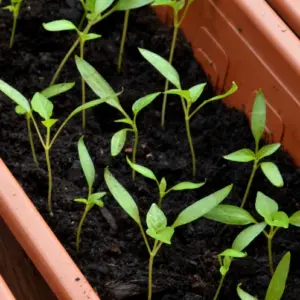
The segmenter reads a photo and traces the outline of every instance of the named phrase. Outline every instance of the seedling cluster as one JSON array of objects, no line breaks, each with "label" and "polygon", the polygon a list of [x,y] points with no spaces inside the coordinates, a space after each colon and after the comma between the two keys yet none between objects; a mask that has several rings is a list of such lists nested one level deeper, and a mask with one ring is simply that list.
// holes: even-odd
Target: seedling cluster
[{"label": "seedling cluster", "polygon": [[[181,211],[174,222],[170,223],[163,209],[165,198],[178,191],[196,190],[202,187],[207,181],[198,182],[182,181],[168,188],[166,177],[158,178],[152,170],[136,162],[139,143],[138,116],[141,111],[150,107],[153,101],[163,96],[161,126],[165,129],[165,115],[168,95],[175,95],[179,97],[183,109],[186,132],[192,160],[191,172],[195,178],[197,174],[195,151],[191,132],[190,121],[197,112],[208,103],[226,98],[236,92],[238,87],[234,81],[231,87],[224,93],[208,99],[200,99],[207,83],[200,83],[188,89],[182,87],[180,76],[172,64],[178,32],[194,0],[80,0],[83,10],[81,22],[77,25],[68,20],[58,20],[42,24],[47,31],[76,31],[77,38],[57,69],[49,86],[44,90],[35,92],[29,99],[4,81],[0,80],[0,91],[16,103],[15,113],[25,116],[28,132],[28,137],[33,159],[38,168],[41,158],[36,152],[33,128],[44,151],[48,180],[48,208],[50,215],[53,215],[52,202],[52,193],[53,185],[51,161],[51,148],[66,125],[76,115],[82,112],[82,128],[87,126],[85,111],[100,104],[112,106],[121,114],[123,118],[114,121],[125,126],[111,136],[111,157],[119,156],[128,140],[128,132],[133,134],[132,158],[125,158],[132,171],[132,179],[135,180],[137,173],[155,182],[159,193],[154,202],[149,204],[149,209],[143,222],[136,202],[126,189],[114,176],[107,167],[104,171],[104,180],[111,195],[138,226],[149,256],[148,279],[148,300],[152,300],[153,263],[163,244],[171,245],[177,227],[193,222],[203,217],[215,221],[234,226],[247,226],[234,239],[230,248],[224,250],[217,255],[220,266],[221,279],[213,300],[218,298],[234,259],[241,259],[247,256],[246,248],[260,235],[265,235],[270,271],[272,277],[265,300],[280,299],[284,291],[290,263],[290,252],[286,253],[274,272],[272,249],[272,241],[279,229],[288,229],[290,225],[300,227],[300,210],[289,216],[284,212],[279,210],[278,204],[260,191],[256,191],[255,210],[260,217],[260,221],[244,208],[254,181],[255,174],[259,168],[275,187],[282,187],[284,183],[279,170],[275,163],[265,160],[280,148],[280,143],[271,144],[260,147],[260,143],[266,124],[266,104],[263,92],[258,90],[254,102],[251,119],[251,129],[255,144],[254,150],[244,148],[224,156],[224,159],[236,162],[254,162],[240,207],[222,203],[234,188],[231,184],[195,202]],[[168,60],[146,49],[139,49],[141,56],[151,64],[166,80],[164,90],[142,96],[133,103],[130,115],[125,111],[119,99],[123,91],[117,93],[94,67],[84,59],[84,48],[87,41],[101,38],[100,34],[91,32],[92,27],[116,11],[125,11],[125,18],[118,62],[118,72],[121,72],[123,53],[129,21],[130,11],[149,4],[153,6],[166,5],[173,9],[174,17],[174,31]],[[54,103],[49,99],[67,92],[74,87],[75,82],[54,84],[65,64],[79,45],[80,56],[75,56],[75,63],[81,77],[82,103],[75,109],[57,127],[58,119],[53,118]],[[83,135],[78,139],[78,154],[83,173],[88,187],[86,196],[73,200],[85,206],[77,228],[76,237],[76,250],[80,252],[81,231],[90,211],[94,208],[102,208],[104,204],[103,197],[109,197],[105,191],[93,191],[96,173],[92,158],[85,144]],[[17,19],[22,1],[11,0],[11,6],[4,7],[13,13],[14,23],[10,45],[12,46]],[[255,299],[237,284],[237,293],[241,300]],[[97,96],[96,100],[86,102],[86,83]],[[169,90],[170,82],[174,87]]]}]

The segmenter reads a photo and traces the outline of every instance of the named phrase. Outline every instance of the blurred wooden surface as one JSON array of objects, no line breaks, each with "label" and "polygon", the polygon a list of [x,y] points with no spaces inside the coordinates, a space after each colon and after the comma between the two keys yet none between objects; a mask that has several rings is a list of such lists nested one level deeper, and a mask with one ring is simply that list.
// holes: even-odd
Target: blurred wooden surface
[{"label": "blurred wooden surface", "polygon": [[57,299],[46,283],[45,281],[14,237],[2,219],[0,217],[0,273],[13,293],[17,300],[55,300]]}]

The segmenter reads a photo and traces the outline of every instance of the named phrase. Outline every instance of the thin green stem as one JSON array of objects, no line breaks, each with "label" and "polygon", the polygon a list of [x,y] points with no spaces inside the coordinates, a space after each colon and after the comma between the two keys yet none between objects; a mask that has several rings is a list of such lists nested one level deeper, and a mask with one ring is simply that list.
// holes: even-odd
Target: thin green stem
[{"label": "thin green stem", "polygon": [[53,216],[52,207],[52,184],[53,186],[52,177],[52,171],[50,159],[50,146],[49,148],[50,140],[50,129],[51,128],[47,127],[46,136],[46,147],[44,148],[45,150],[45,155],[47,167],[48,177],[48,208],[50,216]]},{"label": "thin green stem", "polygon": [[[82,104],[83,106],[86,102],[86,87],[84,78],[81,75],[81,79],[82,95]],[[85,42],[84,39],[81,39],[80,42],[80,55],[81,59],[84,59],[84,46]],[[86,111],[84,110],[82,110],[82,128],[85,129],[86,127]]]},{"label": "thin green stem", "polygon": [[253,166],[251,174],[247,185],[246,190],[243,197],[242,202],[240,207],[243,208],[246,202],[251,186],[257,169],[258,165],[258,161],[256,160],[255,159]]},{"label": "thin green stem", "polygon": [[[274,271],[273,263],[272,252],[272,240],[273,236],[271,236],[273,235],[269,236],[268,241],[268,250],[269,266],[270,272],[273,277]],[[272,228],[271,226],[271,230],[272,232]]]},{"label": "thin green stem", "polygon": [[163,197],[162,195],[159,196],[158,207],[161,208],[162,207],[162,203]]},{"label": "thin green stem", "polygon": [[183,13],[179,22],[179,26],[181,26],[183,21],[184,21],[184,20],[186,16],[190,6],[192,3],[193,2],[188,1],[188,4],[187,4]]},{"label": "thin green stem", "polygon": [[31,149],[32,155],[34,161],[37,166],[39,165],[36,155],[35,147],[32,135],[31,124],[30,119],[30,115],[26,113],[26,119],[28,134],[29,141]]},{"label": "thin green stem", "polygon": [[118,66],[117,68],[119,74],[121,71],[123,59],[124,50],[126,39],[128,27],[129,20],[130,10],[127,10],[125,13],[125,15],[123,29],[122,35],[120,48],[118,60]]},{"label": "thin green stem", "polygon": [[191,154],[192,160],[192,172],[194,178],[196,174],[196,159],[194,147],[193,143],[190,128],[190,124],[189,119],[186,115],[185,120],[185,121],[187,136],[188,140]]},{"label": "thin green stem", "polygon": [[146,246],[149,254],[151,254],[151,249],[147,238],[142,225],[141,223],[138,223],[138,225],[140,229],[142,235]]},{"label": "thin green stem", "polygon": [[146,299],[151,300],[152,298],[152,284],[153,268],[154,257],[155,257],[151,252],[149,260],[148,275],[148,298]]},{"label": "thin green stem", "polygon": [[[136,121],[134,117],[133,133],[134,131],[134,141],[132,155],[132,161],[135,165],[136,161],[136,156],[138,144],[138,130],[136,125]],[[132,178],[134,182],[136,175],[136,174],[135,170],[132,169]]]},{"label": "thin green stem", "polygon": [[217,290],[213,299],[213,300],[217,300],[218,298],[223,285],[225,277],[226,277],[226,274],[222,276],[218,286]]},{"label": "thin green stem", "polygon": [[12,48],[13,46],[15,33],[16,31],[17,22],[18,14],[13,13],[13,25],[11,33],[10,41],[9,46],[9,48]]},{"label": "thin green stem", "polygon": [[[176,24],[174,27],[173,35],[172,40],[168,63],[172,64],[173,60],[176,43],[177,38],[178,34],[179,26]],[[161,117],[161,127],[164,128],[165,126],[166,104],[167,106],[167,95],[168,94],[164,93],[163,100],[162,110]],[[165,93],[168,89],[169,85],[169,81],[167,79],[165,83],[164,91]]]},{"label": "thin green stem", "polygon": [[35,119],[32,113],[30,113],[30,117],[32,120],[37,133],[40,141],[44,149],[46,146],[46,145],[42,137],[39,129]]},{"label": "thin green stem", "polygon": [[78,26],[78,29],[81,30],[83,25],[84,21],[86,18],[87,13],[85,9],[84,12],[81,18],[80,22]]},{"label": "thin green stem", "polygon": [[82,227],[88,212],[87,205],[86,206],[84,212],[82,216],[77,230],[76,239],[76,249],[78,253],[79,251],[80,239]]}]

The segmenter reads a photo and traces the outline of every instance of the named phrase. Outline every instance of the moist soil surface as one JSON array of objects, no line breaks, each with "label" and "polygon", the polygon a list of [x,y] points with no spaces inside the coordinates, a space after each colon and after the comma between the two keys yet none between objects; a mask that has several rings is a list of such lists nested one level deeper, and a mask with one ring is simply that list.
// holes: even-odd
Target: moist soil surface
[{"label": "moist soil surface", "polygon": [[[83,228],[79,254],[75,249],[76,230],[83,211],[82,205],[72,202],[75,197],[85,197],[87,193],[86,183],[78,160],[77,145],[78,138],[83,134],[96,168],[97,177],[94,191],[107,191],[102,175],[106,166],[132,195],[138,204],[143,219],[151,204],[157,200],[158,192],[155,183],[138,175],[135,183],[131,179],[131,171],[124,157],[131,154],[131,136],[123,152],[116,158],[110,157],[110,138],[121,126],[112,121],[121,117],[117,111],[104,104],[93,110],[88,110],[88,127],[82,132],[80,114],[65,127],[51,151],[54,181],[53,200],[54,216],[50,218],[47,209],[47,175],[43,152],[36,135],[34,136],[40,166],[36,167],[32,160],[24,118],[16,115],[12,101],[0,93],[0,155],[13,173],[59,239],[102,299],[145,299],[147,292],[148,255],[137,225],[124,212],[109,193],[104,199],[105,209],[94,208],[89,214]],[[75,39],[75,32],[54,33],[46,32],[42,26],[43,22],[65,18],[79,23],[81,13],[76,1],[46,0],[28,0],[23,3],[13,50],[8,49],[10,29],[12,24],[10,14],[1,11],[0,37],[0,78],[13,86],[29,98],[36,92],[46,88],[59,63]],[[191,125],[197,157],[197,170],[196,181],[208,180],[199,190],[171,193],[164,199],[163,208],[170,224],[180,211],[195,201],[233,182],[235,187],[224,203],[240,204],[252,167],[251,163],[236,163],[224,160],[222,156],[238,149],[255,146],[245,113],[227,107],[221,102],[215,102],[204,107],[192,120]],[[219,267],[216,255],[230,246],[233,240],[242,227],[229,227],[220,235],[223,225],[203,218],[191,224],[177,228],[171,246],[164,245],[155,260],[154,269],[153,300],[189,300],[212,299],[220,279]],[[119,76],[116,71],[116,64],[124,15],[116,13],[93,30],[103,35],[101,39],[87,43],[85,57],[106,79],[116,91],[125,90],[120,98],[124,108],[129,112],[134,101],[143,96],[163,89],[164,79],[138,54],[137,47],[143,47],[168,57],[172,28],[160,23],[151,9],[146,8],[131,13],[123,70]],[[137,162],[152,169],[159,178],[166,177],[169,186],[182,181],[191,180],[191,159],[186,136],[181,104],[177,97],[169,97],[165,131],[160,128],[161,98],[157,99],[138,116],[140,135]],[[260,299],[264,298],[270,278],[268,264],[266,238],[262,235],[247,249],[248,257],[234,260],[220,295],[220,299],[237,299],[236,286],[241,282],[246,290]],[[284,188],[273,187],[258,170],[246,207],[253,213],[256,191],[261,191],[277,201],[281,209],[290,214],[299,209],[300,173],[287,153],[279,151],[270,159],[278,164],[285,182]],[[276,265],[286,251],[291,251],[292,261],[284,299],[299,299],[300,287],[300,262],[298,258],[300,250],[300,230],[292,226],[287,230],[280,230],[274,238],[274,261]],[[181,33],[178,40],[174,63],[185,88],[207,80],[194,58],[190,46]],[[62,121],[81,101],[80,77],[72,58],[63,70],[58,82],[76,81],[76,86],[69,92],[54,99],[54,116]],[[86,94],[89,100],[96,99],[89,87]],[[211,89],[207,87],[203,99],[212,95]]]}]

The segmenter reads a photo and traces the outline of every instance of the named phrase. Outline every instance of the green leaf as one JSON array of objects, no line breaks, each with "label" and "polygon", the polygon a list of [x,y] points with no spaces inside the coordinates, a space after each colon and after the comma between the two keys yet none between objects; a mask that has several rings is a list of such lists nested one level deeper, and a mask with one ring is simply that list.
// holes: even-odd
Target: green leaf
[{"label": "green leaf", "polygon": [[95,178],[95,170],[93,162],[86,147],[82,136],[79,140],[78,143],[78,150],[80,162],[88,185],[90,189],[92,188]]},{"label": "green leaf", "polygon": [[255,141],[257,145],[263,133],[264,129],[266,125],[266,107],[265,98],[263,93],[262,90],[259,90],[256,95],[256,96],[253,107],[251,119],[251,128],[253,136],[255,140]]},{"label": "green leaf", "polygon": [[75,58],[76,65],[82,77],[93,91],[95,94],[101,98],[103,98],[110,97],[106,100],[107,104],[108,104],[120,110],[121,108],[118,98],[114,91],[103,77],[98,73],[94,67],[89,64],[89,63],[77,56]]},{"label": "green leaf", "polygon": [[174,228],[172,227],[166,227],[161,231],[156,233],[154,229],[147,229],[146,232],[148,235],[152,237],[152,238],[167,244],[171,244],[171,239],[174,233]]},{"label": "green leaf", "polygon": [[132,120],[131,120],[124,118],[122,119],[116,120],[113,122],[119,123],[123,123],[128,124],[132,126],[133,124]]},{"label": "green leaf", "polygon": [[260,165],[263,172],[267,178],[274,186],[278,187],[282,187],[284,184],[283,179],[279,170],[277,166],[272,162],[264,162],[260,164]]},{"label": "green leaf", "polygon": [[122,129],[120,130],[114,134],[111,140],[111,155],[113,156],[117,156],[122,150],[124,146],[126,141],[127,133],[128,129]]},{"label": "green leaf", "polygon": [[197,85],[196,85],[192,87],[189,89],[189,93],[191,98],[191,102],[193,103],[197,101],[202,94],[204,89],[207,84],[208,83],[202,83]]},{"label": "green leaf", "polygon": [[253,223],[255,223],[255,219],[253,218],[249,212],[244,209],[237,206],[220,204],[208,212],[204,217],[208,219],[212,220],[226,224],[233,225],[245,225]]},{"label": "green leaf", "polygon": [[239,251],[235,249],[228,249],[224,250],[221,254],[220,252],[219,256],[227,256],[233,258],[239,258],[246,257],[247,255],[246,253]]},{"label": "green leaf", "polygon": [[43,27],[48,31],[59,31],[74,30],[78,30],[77,28],[71,21],[63,19],[64,20],[58,20],[46,23],[43,23]]},{"label": "green leaf", "polygon": [[175,227],[182,226],[182,225],[190,223],[206,214],[212,209],[222,202],[228,195],[231,191],[231,190],[233,186],[232,184],[196,202],[189,206],[180,213],[172,226]]},{"label": "green leaf", "polygon": [[40,116],[46,120],[50,118],[51,118],[53,111],[53,103],[40,93],[36,92],[38,93],[35,93],[31,101],[31,105],[33,110],[39,114]]},{"label": "green leaf", "polygon": [[159,190],[161,194],[164,194],[166,192],[167,184],[165,177],[163,177],[160,182],[159,185]]},{"label": "green leaf", "polygon": [[87,199],[81,198],[77,198],[73,200],[75,201],[74,202],[80,203],[87,204]]},{"label": "green leaf", "polygon": [[166,60],[157,54],[145,49],[139,48],[139,50],[141,54],[149,63],[153,65],[153,67],[157,69],[166,79],[179,89],[181,89],[181,87],[179,75],[175,68]]},{"label": "green leaf", "polygon": [[252,296],[246,292],[239,286],[241,286],[241,282],[239,285],[238,283],[237,289],[237,293],[240,299],[243,300],[257,300],[257,298]]},{"label": "green leaf", "polygon": [[229,270],[229,268],[224,267],[226,266],[221,266],[219,270],[222,276],[225,276]]},{"label": "green leaf", "polygon": [[106,192],[96,192],[98,193],[94,193],[89,197],[88,201],[92,202],[96,202],[94,201],[99,200],[103,198],[106,194]]},{"label": "green leaf", "polygon": [[101,208],[104,207],[104,202],[100,200],[96,200],[95,199],[94,204]]},{"label": "green leaf", "polygon": [[272,222],[273,226],[280,227],[287,229],[289,226],[289,219],[286,213],[282,211],[277,211],[279,212],[275,212],[272,216]]},{"label": "green leaf", "polygon": [[23,107],[22,107],[19,105],[18,104],[15,108],[15,112],[19,115],[23,115],[27,113],[26,112]]},{"label": "green leaf", "polygon": [[203,186],[206,182],[206,181],[198,183],[188,182],[182,182],[178,184],[177,184],[170,189],[170,190],[177,191],[186,190],[190,190],[197,189]]},{"label": "green leaf", "polygon": [[232,247],[234,249],[239,251],[243,251],[259,234],[261,234],[265,228],[267,224],[264,222],[260,222],[262,223],[255,224],[248,227],[240,232],[237,236],[233,242]]},{"label": "green leaf", "polygon": [[154,232],[159,232],[166,228],[167,224],[167,220],[165,215],[161,209],[154,203],[153,203],[150,208],[146,216],[146,222],[148,229],[152,229],[156,231]]},{"label": "green leaf", "polygon": [[104,174],[104,178],[110,192],[113,196],[115,199],[124,210],[136,223],[141,224],[138,207],[137,206],[135,202],[131,196],[127,191],[115,178],[110,172],[108,168],[106,168]]},{"label": "green leaf", "polygon": [[120,11],[129,10],[141,7],[149,4],[155,0],[119,0],[116,5],[115,8],[115,9]]},{"label": "green leaf", "polygon": [[223,157],[227,160],[238,162],[247,162],[252,161],[256,159],[255,153],[252,150],[244,148],[244,149],[239,150],[224,156]]},{"label": "green leaf", "polygon": [[295,226],[300,227],[300,211],[295,212],[289,219],[289,222],[290,224]]},{"label": "green leaf", "polygon": [[258,213],[265,219],[268,224],[272,219],[272,215],[276,212],[278,211],[278,205],[274,200],[260,192],[258,192],[257,195],[255,204],[255,208]]},{"label": "green leaf", "polygon": [[131,161],[128,157],[126,157],[127,161],[131,168],[145,177],[153,180],[157,182],[157,179],[154,173],[149,169],[141,165],[136,164],[132,162]]},{"label": "green leaf", "polygon": [[156,0],[150,5],[153,6],[162,6],[166,5],[168,6],[175,7],[175,3],[176,4],[173,0]]},{"label": "green leaf", "polygon": [[169,90],[165,92],[166,94],[177,95],[184,98],[187,102],[191,102],[192,104],[192,99],[189,91],[185,90],[177,89],[172,89],[170,90]]},{"label": "green leaf", "polygon": [[232,86],[228,91],[223,94],[215,96],[209,99],[204,101],[206,103],[214,101],[223,99],[231,95],[237,91],[238,87],[236,83],[234,82],[232,82]]},{"label": "green leaf", "polygon": [[284,292],[287,278],[288,276],[290,265],[290,252],[287,252],[283,257],[279,263],[275,271],[267,290],[266,296],[265,300],[280,300]]},{"label": "green leaf", "polygon": [[114,1],[115,0],[95,0],[94,9],[93,11],[98,14],[100,14],[108,8]]},{"label": "green leaf", "polygon": [[60,94],[64,93],[69,90],[73,88],[75,84],[75,82],[71,82],[69,83],[63,83],[57,84],[50,86],[42,91],[41,92],[42,95],[47,98],[50,98]]},{"label": "green leaf", "polygon": [[154,101],[157,97],[157,96],[161,94],[159,91],[158,93],[156,93],[150,94],[137,100],[133,105],[132,108],[133,113],[136,115],[144,108]]},{"label": "green leaf", "polygon": [[28,113],[32,112],[31,111],[30,105],[28,101],[22,94],[12,87],[0,79],[0,91],[3,93],[18,105],[23,108],[24,111]]},{"label": "green leaf", "polygon": [[48,120],[43,120],[42,123],[46,128],[50,128],[59,120],[57,119],[46,119]]},{"label": "green leaf", "polygon": [[89,33],[90,34],[87,34],[84,36],[84,40],[87,41],[97,39],[102,37],[102,35],[93,33]]},{"label": "green leaf", "polygon": [[271,155],[279,149],[281,145],[280,143],[273,143],[275,144],[270,144],[263,147],[259,150],[258,155],[257,155],[259,160],[261,160],[263,158]]}]

